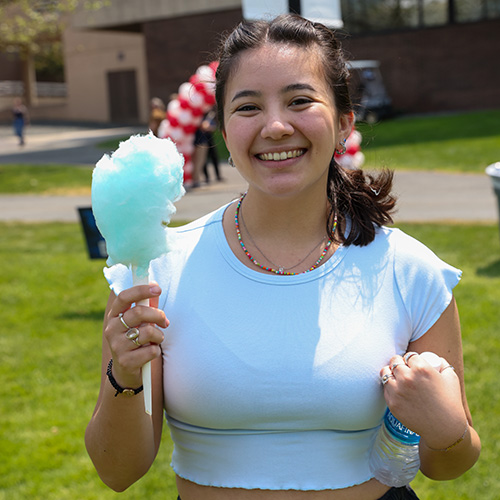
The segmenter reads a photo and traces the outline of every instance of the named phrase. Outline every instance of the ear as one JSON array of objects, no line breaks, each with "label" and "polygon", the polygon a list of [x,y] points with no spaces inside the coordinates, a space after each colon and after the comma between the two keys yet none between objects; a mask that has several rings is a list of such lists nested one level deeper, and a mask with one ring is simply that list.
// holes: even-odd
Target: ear
[{"label": "ear", "polygon": [[343,138],[348,138],[354,126],[355,121],[355,117],[353,112],[349,112],[340,116],[339,121],[339,135]]}]

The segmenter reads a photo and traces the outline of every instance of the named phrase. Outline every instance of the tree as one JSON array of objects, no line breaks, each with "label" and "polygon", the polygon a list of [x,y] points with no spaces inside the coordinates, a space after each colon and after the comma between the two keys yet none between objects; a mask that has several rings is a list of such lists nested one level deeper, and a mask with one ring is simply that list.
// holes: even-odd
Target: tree
[{"label": "tree", "polygon": [[25,97],[27,104],[36,104],[35,73],[34,58],[49,44],[56,44],[60,42],[63,29],[69,14],[78,8],[91,9],[95,10],[109,4],[111,0],[0,0],[0,51],[10,53],[18,54],[23,64],[23,78]]}]

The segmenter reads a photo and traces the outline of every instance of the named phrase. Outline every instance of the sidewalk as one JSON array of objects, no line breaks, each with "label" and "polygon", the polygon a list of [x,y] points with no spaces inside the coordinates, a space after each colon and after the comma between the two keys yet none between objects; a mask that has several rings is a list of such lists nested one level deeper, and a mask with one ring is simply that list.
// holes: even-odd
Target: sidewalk
[{"label": "sidewalk", "polygon": [[[395,192],[399,197],[398,211],[395,215],[395,222],[408,221],[441,221],[496,222],[498,218],[496,200],[490,180],[486,174],[449,174],[445,173],[402,171],[395,174]],[[106,152],[96,147],[97,143],[116,137],[125,137],[145,131],[137,127],[94,127],[70,125],[33,125],[28,128],[26,146],[19,148],[10,127],[0,125],[0,164],[15,163],[45,164],[49,163],[82,164],[94,165]],[[36,222],[58,221],[73,222],[79,221],[77,207],[90,207],[90,191],[88,195],[66,196],[0,195],[0,220]],[[221,172],[226,182],[215,182],[187,193],[176,205],[177,210],[173,220],[192,220],[205,214],[236,198],[245,190],[246,184],[237,171],[226,164],[221,164]]]}]

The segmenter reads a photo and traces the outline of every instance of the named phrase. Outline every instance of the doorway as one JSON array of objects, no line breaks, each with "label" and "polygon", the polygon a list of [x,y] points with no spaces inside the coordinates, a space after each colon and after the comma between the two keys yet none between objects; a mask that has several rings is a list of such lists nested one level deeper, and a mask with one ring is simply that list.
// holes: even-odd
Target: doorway
[{"label": "doorway", "polygon": [[110,110],[110,120],[115,123],[134,124],[139,123],[138,100],[137,92],[136,73],[135,69],[125,71],[113,71],[107,73],[108,93],[108,99]]}]

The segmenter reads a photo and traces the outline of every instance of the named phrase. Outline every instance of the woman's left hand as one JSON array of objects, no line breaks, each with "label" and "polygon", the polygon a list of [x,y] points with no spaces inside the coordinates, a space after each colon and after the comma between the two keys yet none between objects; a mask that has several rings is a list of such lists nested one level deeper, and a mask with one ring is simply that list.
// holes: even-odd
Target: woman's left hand
[{"label": "woman's left hand", "polygon": [[384,385],[384,393],[387,404],[394,416],[410,429],[419,434],[428,447],[439,449],[446,447],[456,439],[463,432],[467,419],[462,400],[460,381],[453,368],[445,359],[441,358],[441,365],[435,368],[421,356],[414,352],[408,352],[403,357],[397,355],[392,357],[389,364],[383,367],[380,372]]}]

